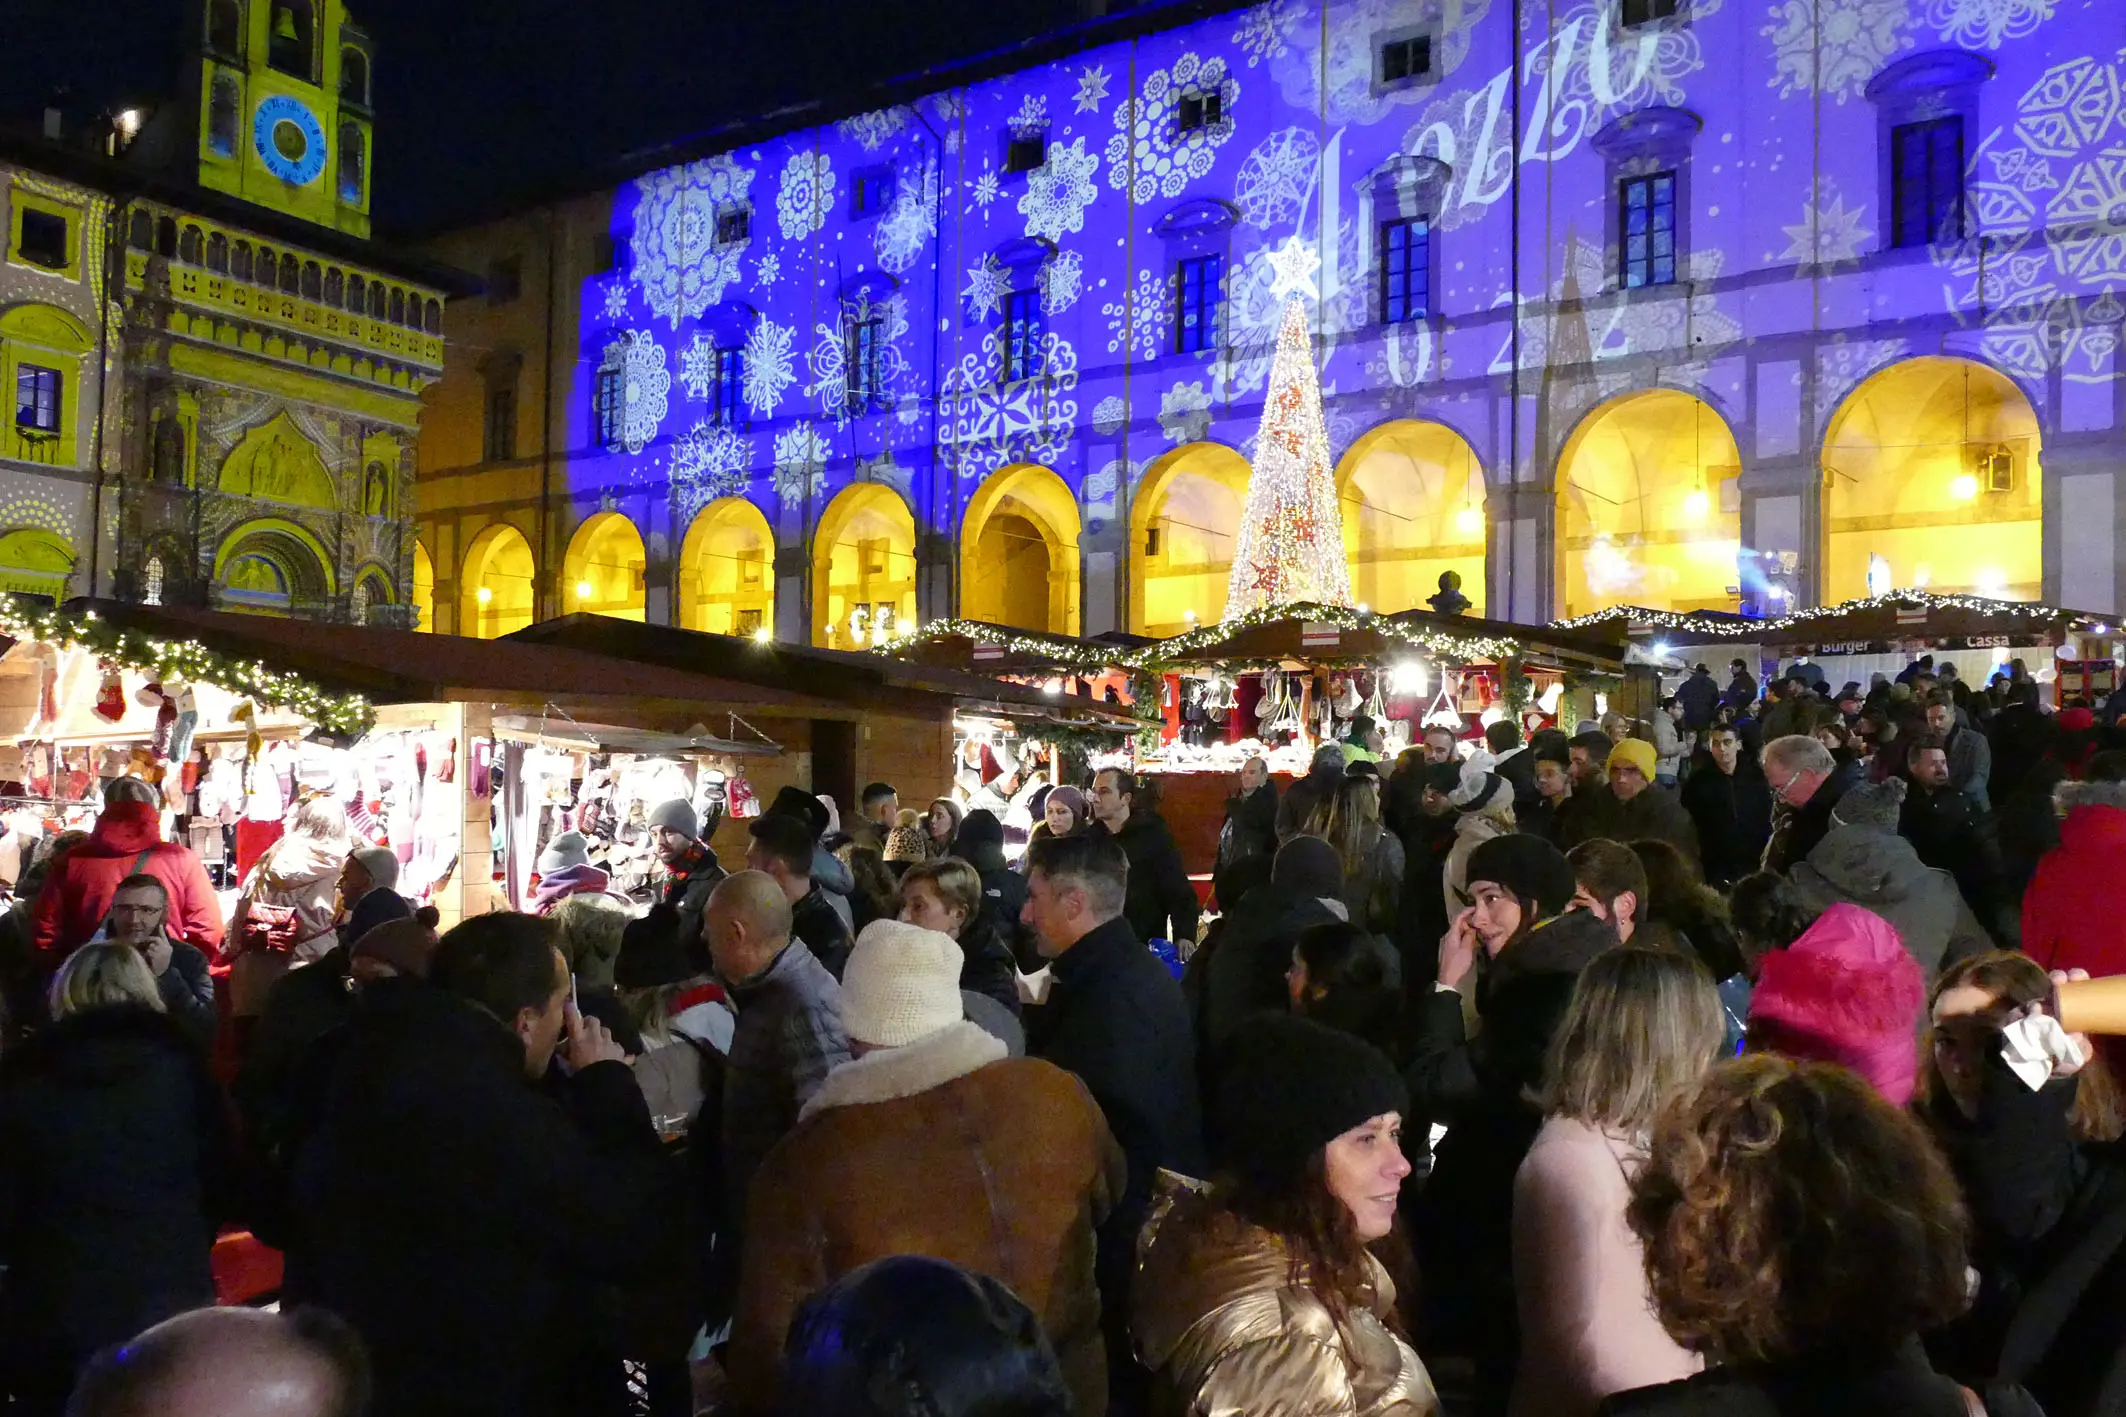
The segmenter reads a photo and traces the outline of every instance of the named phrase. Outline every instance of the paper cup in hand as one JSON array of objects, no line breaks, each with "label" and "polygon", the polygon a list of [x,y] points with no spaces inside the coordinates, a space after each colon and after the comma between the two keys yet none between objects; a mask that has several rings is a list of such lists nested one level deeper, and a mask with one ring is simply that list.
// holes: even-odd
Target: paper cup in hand
[{"label": "paper cup in hand", "polygon": [[2093,979],[2062,981],[2056,985],[2056,1008],[2052,1011],[2067,1032],[2100,1035],[2126,1035],[2126,975]]}]

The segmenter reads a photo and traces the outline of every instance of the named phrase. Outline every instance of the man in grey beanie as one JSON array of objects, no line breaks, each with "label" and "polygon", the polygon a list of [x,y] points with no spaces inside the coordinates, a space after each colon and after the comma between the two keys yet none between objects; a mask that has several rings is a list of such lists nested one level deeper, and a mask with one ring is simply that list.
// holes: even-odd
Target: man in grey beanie
[{"label": "man in grey beanie", "polygon": [[686,799],[670,799],[652,808],[646,818],[656,853],[669,875],[660,904],[677,912],[678,939],[691,949],[702,940],[702,919],[709,895],[727,874],[700,836],[700,817]]}]

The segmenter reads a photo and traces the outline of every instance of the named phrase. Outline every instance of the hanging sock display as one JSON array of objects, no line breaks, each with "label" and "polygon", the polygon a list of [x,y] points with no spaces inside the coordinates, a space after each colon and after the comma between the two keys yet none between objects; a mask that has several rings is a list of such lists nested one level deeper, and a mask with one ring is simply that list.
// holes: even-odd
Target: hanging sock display
[{"label": "hanging sock display", "polygon": [[179,713],[174,699],[159,681],[150,680],[135,695],[136,703],[156,709],[156,719],[149,746],[156,761],[165,760],[172,756],[173,734]]},{"label": "hanging sock display", "polygon": [[97,716],[111,723],[118,723],[124,717],[126,706],[121,674],[117,670],[105,668],[93,709]]}]

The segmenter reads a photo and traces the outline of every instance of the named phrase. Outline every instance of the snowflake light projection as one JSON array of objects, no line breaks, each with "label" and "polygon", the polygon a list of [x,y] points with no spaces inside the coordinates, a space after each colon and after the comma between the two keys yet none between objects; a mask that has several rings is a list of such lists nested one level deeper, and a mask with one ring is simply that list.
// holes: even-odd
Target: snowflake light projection
[{"label": "snowflake light projection", "polygon": [[631,455],[639,454],[653,441],[668,412],[671,381],[665,349],[659,346],[652,331],[624,331],[605,347],[600,371],[619,370],[621,377],[621,404],[618,448]]},{"label": "snowflake light projection", "polygon": [[1288,50],[1289,42],[1306,15],[1300,0],[1269,0],[1245,11],[1235,34],[1235,40],[1246,57],[1248,67],[1253,68],[1262,63],[1282,57]]},{"label": "snowflake light projection", "polygon": [[2041,24],[2052,18],[2057,0],[1930,0],[1926,15],[1928,22],[1937,26],[1943,41],[1985,50],[1997,49],[2005,40],[2025,38],[2035,32]]},{"label": "snowflake light projection", "polygon": [[1320,156],[1320,141],[1307,128],[1289,127],[1271,134],[1255,147],[1241,165],[1236,179],[1235,198],[1243,220],[1261,230],[1297,218],[1313,186]]},{"label": "snowflake light projection", "polygon": [[765,291],[772,289],[780,273],[780,259],[775,253],[771,252],[762,255],[756,263],[755,288]]},{"label": "snowflake light projection", "polygon": [[907,297],[897,292],[875,301],[866,293],[845,304],[843,319],[836,324],[818,323],[814,347],[806,354],[806,365],[812,380],[803,387],[805,393],[818,399],[822,417],[842,427],[858,409],[852,409],[852,370],[849,364],[849,332],[854,326],[876,320],[880,325],[877,398],[884,403],[896,402],[912,374],[902,342],[909,329]]},{"label": "snowflake light projection", "polygon": [[773,476],[779,504],[786,509],[799,507],[823,490],[824,470],[831,453],[827,441],[809,421],[801,419],[774,437]]},{"label": "snowflake light projection", "polygon": [[1028,92],[1022,96],[1019,107],[1006,124],[1013,132],[1038,133],[1046,128],[1048,121],[1046,95],[1034,92]]},{"label": "snowflake light projection", "polygon": [[[1154,70],[1145,80],[1141,95],[1124,100],[1115,108],[1116,131],[1107,147],[1110,187],[1130,191],[1134,201],[1146,202],[1158,195],[1179,196],[1190,182],[1207,174],[1215,162],[1216,150],[1232,136],[1240,87],[1221,56],[1204,59],[1192,51],[1182,54],[1171,67]],[[1178,105],[1182,96],[1215,93],[1221,98],[1219,119],[1185,133],[1179,127]]]},{"label": "snowflake light projection", "polygon": [[1805,200],[1800,223],[1781,227],[1790,243],[1776,259],[1799,263],[1831,266],[1855,262],[1869,249],[1875,234],[1864,225],[1865,208],[1848,208],[1833,179],[1826,176],[1817,178],[1812,196]]},{"label": "snowflake light projection", "polygon": [[1909,342],[1902,340],[1852,340],[1841,337],[1817,347],[1815,351],[1815,405],[1827,415],[1840,405],[1848,395],[1872,374],[1908,357],[1911,352]]},{"label": "snowflake light projection", "polygon": [[779,405],[784,389],[795,380],[792,352],[795,330],[763,316],[754,325],[743,348],[743,367],[741,373],[741,395],[747,407],[758,416],[772,416]]},{"label": "snowflake light projection", "polygon": [[997,174],[985,163],[984,168],[968,187],[970,199],[986,213],[987,209],[999,197],[1001,188]]},{"label": "snowflake light projection", "polygon": [[1630,34],[1608,31],[1609,16],[1605,8],[1587,4],[1571,12],[1558,26],[1559,41],[1535,54],[1531,67],[1538,73],[1554,76],[1560,108],[1583,114],[1586,131],[1595,131],[1620,114],[1650,102],[1677,105],[1685,103],[1683,80],[1704,67],[1698,24],[1722,8],[1723,0],[1692,0],[1691,25],[1654,27]]},{"label": "snowflake light projection", "polygon": [[991,253],[984,252],[980,265],[969,268],[967,285],[964,294],[969,318],[981,319],[999,312],[1009,287],[1009,274]]},{"label": "snowflake light projection", "polygon": [[1043,312],[1051,316],[1061,314],[1076,303],[1082,291],[1082,258],[1078,252],[1057,252],[1042,264],[1038,277]]},{"label": "snowflake light projection", "polygon": [[874,251],[880,267],[895,276],[905,273],[927,254],[930,237],[935,233],[938,186],[938,169],[934,158],[927,156],[920,161],[906,162],[895,169],[895,196],[883,215],[878,218],[874,235]]},{"label": "snowflake light projection", "polygon": [[[1976,229],[1986,234],[1935,250],[1936,263],[1948,274],[1944,303],[1958,318],[1980,324],[1980,353],[2014,375],[2040,380],[2055,369],[2073,383],[2102,383],[2111,379],[2120,301],[2115,293],[2126,279],[2126,99],[2120,94],[2126,54],[2115,60],[2072,59],[2048,68],[2018,100],[2015,122],[1992,130],[1979,144],[1967,190]],[[1985,309],[1984,317],[1965,316],[1972,309]]]},{"label": "snowflake light projection", "polygon": [[754,173],[725,154],[704,160],[658,171],[640,179],[631,246],[631,273],[651,311],[677,327],[683,320],[696,319],[740,276],[740,260],[752,238],[720,244],[715,240],[718,211],[745,206]]},{"label": "snowflake light projection", "polygon": [[1086,150],[1084,138],[1075,138],[1067,143],[1053,143],[1048,146],[1044,164],[1028,173],[1026,188],[1016,207],[1026,219],[1025,234],[1057,243],[1066,234],[1083,230],[1085,211],[1098,194],[1094,179],[1100,162],[1097,154]]},{"label": "snowflake light projection", "polygon": [[1772,42],[1776,69],[1770,81],[1783,97],[1799,93],[1820,93],[1841,104],[1861,94],[1869,80],[1897,53],[1910,47],[1908,0],[1842,0],[1836,5],[1820,5],[1817,0],[1777,0],[1770,10],[1771,20],[1759,33]]},{"label": "snowflake light projection", "polygon": [[720,498],[744,494],[751,455],[750,440],[737,429],[703,419],[674,441],[670,477],[679,523],[684,526],[707,504]]},{"label": "snowflake light projection", "polygon": [[627,318],[630,298],[629,286],[622,280],[614,280],[605,286],[603,294],[603,311],[605,320],[616,323]]},{"label": "snowflake light projection", "polygon": [[968,355],[946,375],[939,404],[941,457],[964,479],[977,479],[1008,463],[1026,461],[1052,464],[1064,456],[1076,427],[1078,362],[1073,346],[1053,330],[1042,335],[1038,374],[1008,382],[999,380],[1004,361],[1000,331],[991,330],[985,334],[978,352]]},{"label": "snowflake light projection", "polygon": [[679,351],[679,381],[690,399],[703,400],[708,397],[716,379],[717,348],[712,339],[704,333],[697,331],[686,346]]},{"label": "snowflake light projection", "polygon": [[803,240],[823,228],[835,201],[836,179],[828,153],[800,149],[790,154],[783,169],[777,193],[777,212],[780,231],[786,240]]},{"label": "snowflake light projection", "polygon": [[1104,65],[1091,65],[1079,73],[1074,102],[1074,113],[1096,113],[1108,95],[1109,74]]},{"label": "snowflake light projection", "polygon": [[1211,397],[1199,380],[1175,385],[1162,396],[1158,422],[1167,441],[1178,444],[1200,441],[1207,436],[1211,422]]},{"label": "snowflake light projection", "polygon": [[1318,371],[1314,365],[1303,300],[1295,294],[1286,301],[1269,388],[1257,437],[1228,588],[1225,619],[1230,621],[1267,608],[1301,602],[1350,606],[1352,595],[1342,529],[1342,515],[1330,462]]},{"label": "snowflake light projection", "polygon": [[1136,281],[1115,300],[1103,303],[1101,313],[1106,318],[1108,334],[1107,350],[1112,353],[1134,351],[1136,357],[1148,360],[1158,357],[1164,344],[1172,288],[1170,278],[1163,274],[1146,269],[1139,271]]},{"label": "snowflake light projection", "polygon": [[908,109],[896,106],[859,115],[838,122],[835,127],[841,135],[857,143],[867,151],[875,151],[906,128],[909,120]]},{"label": "snowflake light projection", "polygon": [[[1604,365],[1639,355],[1701,355],[1741,338],[1742,325],[1723,307],[1713,288],[1726,260],[1719,250],[1693,252],[1686,262],[1685,281],[1662,299],[1626,299],[1620,294],[1603,295],[1609,266],[1602,247],[1575,235],[1566,242],[1559,264],[1563,271],[1549,291],[1555,308],[1547,320],[1524,321],[1520,352],[1523,369],[1541,369],[1556,356],[1566,364],[1587,360]],[[1604,389],[1624,390],[1632,376],[1622,372],[1605,376]],[[1512,365],[1503,353],[1490,372],[1507,372]]]}]

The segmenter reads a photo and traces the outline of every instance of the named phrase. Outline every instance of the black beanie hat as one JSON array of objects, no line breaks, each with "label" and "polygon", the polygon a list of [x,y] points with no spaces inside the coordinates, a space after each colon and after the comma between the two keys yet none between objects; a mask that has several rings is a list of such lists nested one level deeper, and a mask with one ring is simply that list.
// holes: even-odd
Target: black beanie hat
[{"label": "black beanie hat", "polygon": [[1378,1050],[1356,1036],[1304,1018],[1271,1014],[1258,1016],[1239,1026],[1222,1045],[1213,1112],[1219,1166],[1243,1178],[1276,1185],[1302,1172],[1312,1156],[1337,1137],[1379,1115],[1407,1110],[1407,1090],[1393,1065]]},{"label": "black beanie hat", "polygon": [[994,813],[986,809],[975,809],[965,815],[955,836],[955,842],[961,846],[972,846],[986,843],[1001,846],[1004,840],[1004,828]]},{"label": "black beanie hat", "polygon": [[1539,837],[1518,832],[1488,839],[1477,846],[1467,858],[1464,880],[1471,884],[1481,881],[1493,882],[1524,901],[1534,901],[1538,919],[1548,919],[1563,912],[1577,889],[1576,875],[1565,855],[1556,846]]},{"label": "black beanie hat", "polygon": [[1423,770],[1423,786],[1444,796],[1453,793],[1460,785],[1461,766],[1459,762],[1451,761],[1444,763],[1426,764]]},{"label": "black beanie hat", "polygon": [[1272,882],[1278,887],[1309,897],[1340,897],[1343,887],[1343,873],[1341,859],[1333,846],[1321,838],[1309,836],[1296,836],[1279,848],[1273,861]]},{"label": "black beanie hat", "polygon": [[681,940],[681,920],[675,907],[659,902],[644,916],[630,921],[623,930],[620,948],[614,962],[614,984],[622,989],[657,988],[707,974],[712,967],[705,946],[698,936],[692,941]]}]

